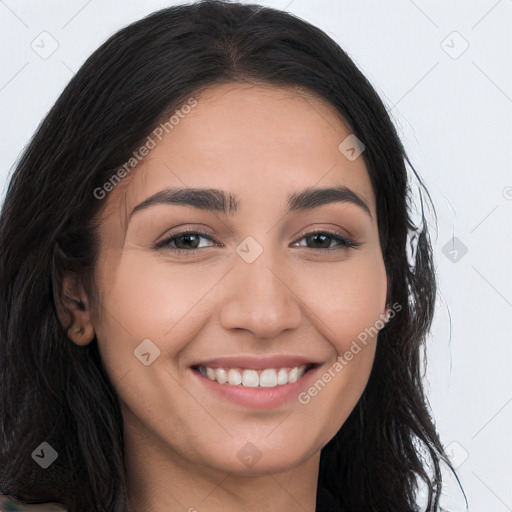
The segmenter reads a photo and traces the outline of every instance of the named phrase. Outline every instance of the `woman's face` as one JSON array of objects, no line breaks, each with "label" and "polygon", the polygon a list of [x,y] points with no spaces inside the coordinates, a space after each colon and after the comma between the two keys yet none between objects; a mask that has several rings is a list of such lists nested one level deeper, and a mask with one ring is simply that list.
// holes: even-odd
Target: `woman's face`
[{"label": "woman's face", "polygon": [[[101,355],[121,403],[127,447],[155,461],[174,460],[184,468],[206,468],[243,475],[283,471],[303,464],[328,443],[345,421],[365,389],[374,358],[376,337],[367,334],[385,314],[387,281],[380,245],[374,195],[363,159],[350,149],[350,140],[339,146],[350,134],[329,105],[288,88],[231,84],[214,86],[196,97],[197,105],[182,109],[166,129],[151,134],[155,145],[127,180],[109,193],[100,226],[101,246],[95,277],[100,293],[100,314],[92,317]],[[352,240],[358,247],[345,246],[342,239]],[[301,377],[304,365],[315,364]],[[212,193],[199,195],[196,188]],[[317,191],[338,187],[338,191]]]}]

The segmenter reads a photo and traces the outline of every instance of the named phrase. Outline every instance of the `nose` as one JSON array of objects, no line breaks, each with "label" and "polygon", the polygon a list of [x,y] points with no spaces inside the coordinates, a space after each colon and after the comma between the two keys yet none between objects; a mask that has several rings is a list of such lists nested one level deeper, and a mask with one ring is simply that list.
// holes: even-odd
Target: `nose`
[{"label": "nose", "polygon": [[302,323],[302,305],[301,300],[293,290],[293,277],[280,266],[264,251],[262,255],[252,263],[248,263],[238,257],[234,263],[235,267],[229,274],[220,315],[221,324],[226,329],[243,329],[251,332],[254,337],[261,338],[272,338],[278,336],[282,331],[295,329]]}]

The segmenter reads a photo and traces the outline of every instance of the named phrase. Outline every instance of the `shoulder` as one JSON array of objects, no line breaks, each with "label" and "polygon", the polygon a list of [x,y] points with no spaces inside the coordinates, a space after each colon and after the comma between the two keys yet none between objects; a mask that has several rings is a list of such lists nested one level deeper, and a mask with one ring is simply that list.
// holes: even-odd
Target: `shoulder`
[{"label": "shoulder", "polygon": [[19,501],[12,496],[8,495],[0,495],[0,512],[67,512],[67,509],[63,505],[53,502],[49,503],[29,504]]}]

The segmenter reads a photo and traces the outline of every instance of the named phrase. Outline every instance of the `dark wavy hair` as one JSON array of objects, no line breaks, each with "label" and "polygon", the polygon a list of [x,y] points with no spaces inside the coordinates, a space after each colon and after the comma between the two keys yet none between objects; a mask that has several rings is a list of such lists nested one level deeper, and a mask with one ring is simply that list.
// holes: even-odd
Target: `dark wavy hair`
[{"label": "dark wavy hair", "polygon": [[[441,466],[443,462],[455,473],[436,431],[424,390],[421,357],[432,322],[436,293],[436,279],[432,249],[424,213],[422,188],[435,215],[428,191],[410,163],[388,113],[373,87],[343,50],[321,30],[291,14],[260,6],[208,0],[160,10],[120,30],[94,52],[72,79],[38,129],[19,160],[11,178],[0,216],[0,491],[31,502],[58,501],[73,511],[127,512],[128,508],[123,465],[123,424],[117,395],[103,367],[96,340],[83,348],[71,342],[57,316],[57,304],[69,305],[61,291],[64,272],[73,272],[82,279],[89,295],[95,293],[93,274],[98,255],[97,217],[107,202],[96,199],[93,191],[104,184],[157,126],[188,98],[217,83],[244,82],[296,87],[320,97],[332,105],[366,147],[363,156],[376,198],[380,242],[388,278],[390,302],[399,303],[403,308],[379,333],[375,360],[366,389],[347,420],[321,452],[317,500],[318,510],[415,512],[418,483],[428,486],[428,511],[439,511],[442,486]],[[44,440],[58,452],[58,459],[44,471],[31,459],[31,454]],[[413,194],[407,169],[414,171],[421,201],[421,222],[413,223]]]}]

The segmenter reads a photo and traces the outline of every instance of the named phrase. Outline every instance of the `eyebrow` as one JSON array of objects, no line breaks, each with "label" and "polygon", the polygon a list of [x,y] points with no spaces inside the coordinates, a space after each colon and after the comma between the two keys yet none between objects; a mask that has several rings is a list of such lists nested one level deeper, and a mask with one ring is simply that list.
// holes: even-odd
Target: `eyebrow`
[{"label": "eyebrow", "polygon": [[[168,188],[154,194],[135,206],[129,216],[128,223],[135,213],[154,205],[169,204],[188,206],[203,210],[222,213],[229,216],[237,212],[240,203],[236,195],[219,189],[203,188]],[[356,204],[372,219],[370,209],[366,202],[350,189],[344,186],[334,186],[336,187],[309,188],[290,194],[287,200],[287,213],[312,209],[326,204],[338,202]]]}]

